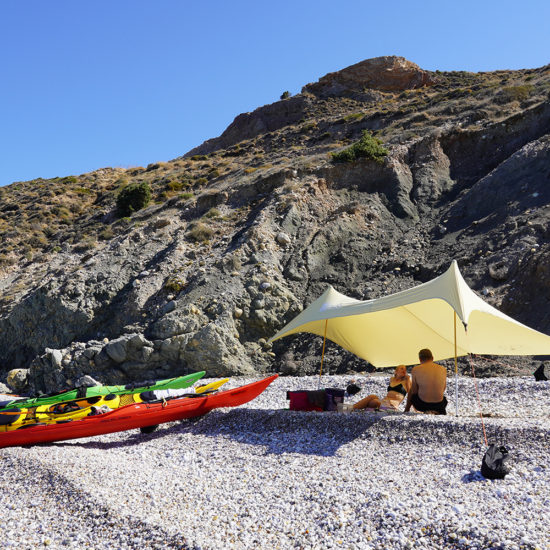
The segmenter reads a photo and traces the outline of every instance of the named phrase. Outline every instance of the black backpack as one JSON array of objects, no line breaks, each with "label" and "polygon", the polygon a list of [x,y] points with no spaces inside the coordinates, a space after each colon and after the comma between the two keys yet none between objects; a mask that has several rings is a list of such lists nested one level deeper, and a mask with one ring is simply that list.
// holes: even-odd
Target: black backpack
[{"label": "black backpack", "polygon": [[493,444],[489,446],[482,460],[481,473],[486,479],[502,479],[510,472],[510,468],[505,464],[508,462],[509,458],[508,450],[503,446],[498,446]]},{"label": "black backpack", "polygon": [[537,370],[533,373],[536,381],[546,381],[549,379],[545,376],[544,367],[545,367],[544,363],[541,363]]}]

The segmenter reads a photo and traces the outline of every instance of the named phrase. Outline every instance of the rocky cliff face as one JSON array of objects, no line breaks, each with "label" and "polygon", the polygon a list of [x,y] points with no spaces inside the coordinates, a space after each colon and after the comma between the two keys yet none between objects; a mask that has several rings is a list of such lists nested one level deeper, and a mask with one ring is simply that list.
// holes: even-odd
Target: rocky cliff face
[{"label": "rocky cliff face", "polygon": [[[212,376],[271,371],[308,374],[318,367],[321,341],[305,335],[285,339],[270,347],[265,341],[330,285],[355,298],[373,298],[418,284],[440,274],[455,258],[470,285],[494,305],[540,331],[550,332],[549,206],[550,202],[550,68],[496,73],[430,73],[399,57],[370,59],[305,86],[301,94],[240,116],[223,134],[178,159],[141,168],[106,170],[78,176],[19,183],[0,190],[0,366],[5,376],[10,369],[23,369],[11,383],[40,392],[77,384],[87,375],[106,383],[164,377],[204,368]],[[330,154],[358,141],[364,129],[375,133],[389,151],[382,164],[366,158],[347,163],[334,163]],[[117,192],[127,182],[147,182],[153,190],[154,203],[125,220],[117,218],[114,205]],[[332,372],[367,368],[366,363],[329,344],[327,366]],[[508,360],[508,364],[532,368],[528,361]]]}]

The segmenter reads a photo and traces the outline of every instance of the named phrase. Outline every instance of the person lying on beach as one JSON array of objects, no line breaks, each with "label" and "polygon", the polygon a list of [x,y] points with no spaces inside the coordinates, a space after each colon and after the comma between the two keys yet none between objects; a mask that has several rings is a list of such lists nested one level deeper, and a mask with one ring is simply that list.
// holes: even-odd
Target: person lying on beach
[{"label": "person lying on beach", "polygon": [[405,408],[405,412],[408,412],[412,406],[417,411],[445,415],[446,413],[447,400],[444,394],[446,387],[446,368],[433,362],[433,357],[432,352],[428,349],[423,349],[419,351],[420,365],[415,366],[411,371],[412,379],[412,385],[408,394]]},{"label": "person lying on beach", "polygon": [[399,406],[404,399],[411,387],[411,377],[407,374],[406,365],[400,365],[396,367],[394,374],[390,379],[387,391],[387,395],[381,399],[376,394],[371,394],[353,405],[353,409],[361,409],[370,408],[375,409],[397,411]]}]

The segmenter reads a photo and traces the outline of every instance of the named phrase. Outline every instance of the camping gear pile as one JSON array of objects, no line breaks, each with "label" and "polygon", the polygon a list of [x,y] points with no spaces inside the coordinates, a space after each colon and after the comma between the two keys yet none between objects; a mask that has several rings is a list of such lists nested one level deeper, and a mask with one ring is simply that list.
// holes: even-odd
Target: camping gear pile
[{"label": "camping gear pile", "polygon": [[287,391],[286,398],[289,402],[289,409],[297,411],[337,411],[341,410],[346,396],[352,396],[361,391],[361,387],[357,385],[353,380],[347,386],[345,390],[337,388],[329,388],[314,390]]},{"label": "camping gear pile", "polygon": [[[0,448],[5,447],[58,441],[86,437],[138,428],[145,433],[153,431],[159,424],[203,415],[215,408],[238,406],[256,398],[278,375],[226,391],[217,391],[228,379],[221,380],[202,386],[191,392],[184,390],[205,375],[204,371],[183,377],[142,385],[137,390],[130,386],[96,386],[82,390],[72,390],[59,394],[30,399],[13,400],[3,404],[0,413],[0,435]],[[88,397],[75,398],[75,393],[94,394]]]},{"label": "camping gear pile", "polygon": [[325,388],[327,389],[313,390],[287,391],[287,399],[290,403],[289,410],[304,411],[334,411],[338,410],[338,404],[343,403],[345,394],[345,390],[334,388]]}]

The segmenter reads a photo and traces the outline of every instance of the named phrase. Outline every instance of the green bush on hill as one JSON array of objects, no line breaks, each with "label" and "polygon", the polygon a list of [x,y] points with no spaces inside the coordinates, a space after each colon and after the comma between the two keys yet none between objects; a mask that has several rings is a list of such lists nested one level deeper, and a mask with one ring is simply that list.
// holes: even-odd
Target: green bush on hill
[{"label": "green bush on hill", "polygon": [[149,185],[146,181],[139,183],[133,183],[128,185],[121,190],[117,196],[116,201],[117,208],[120,216],[124,217],[129,216],[133,213],[143,208],[148,205],[151,199],[151,190]]},{"label": "green bush on hill", "polygon": [[332,153],[332,158],[333,162],[353,162],[360,158],[366,158],[374,161],[378,163],[383,163],[384,157],[388,154],[388,150],[383,146],[381,140],[372,136],[372,135],[369,131],[365,130],[360,140],[349,147],[337,153]]},{"label": "green bush on hill", "polygon": [[516,86],[511,86],[503,88],[499,98],[501,103],[506,103],[512,101],[517,101],[521,102],[527,100],[530,96],[534,90],[534,85],[518,85]]}]

